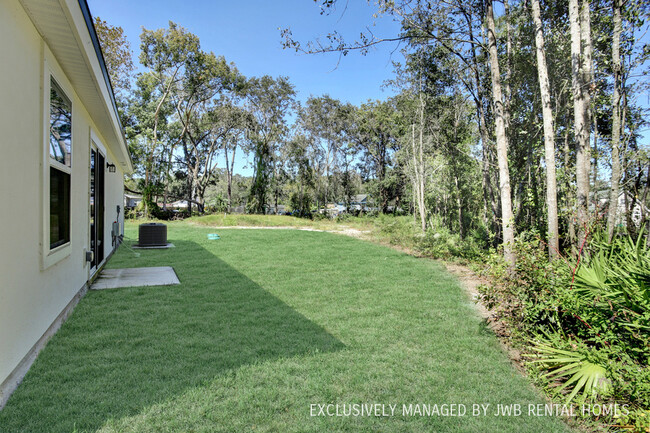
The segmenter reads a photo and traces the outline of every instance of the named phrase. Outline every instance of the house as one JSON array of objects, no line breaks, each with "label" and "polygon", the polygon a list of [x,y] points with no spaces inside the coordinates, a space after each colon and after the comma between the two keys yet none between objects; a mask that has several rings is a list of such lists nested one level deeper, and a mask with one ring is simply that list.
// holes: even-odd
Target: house
[{"label": "house", "polygon": [[142,196],[137,194],[131,193],[124,193],[124,205],[125,209],[132,209],[138,206],[138,205],[142,200]]},{"label": "house", "polygon": [[[633,224],[638,228],[641,224],[644,218],[650,215],[650,210],[639,199],[635,200],[633,196],[626,192],[620,192],[617,200],[616,223],[617,226],[623,226],[627,224],[628,207],[635,203],[630,210],[630,218]],[[600,198],[598,201],[599,210],[604,213],[608,209],[609,203],[609,197],[605,198]]]},{"label": "house", "polygon": [[0,127],[2,131],[0,169],[1,201],[12,205],[4,210],[0,231],[0,409],[20,381],[39,351],[84,294],[91,282],[118,244],[122,236],[124,175],[132,171],[132,164],[120,123],[114,97],[90,12],[85,0],[3,0],[0,4]]},{"label": "house", "polygon": [[324,208],[319,209],[319,213],[323,214],[327,214],[330,217],[335,217],[344,212],[345,212],[346,207],[342,204],[332,203],[327,203]]},{"label": "house", "polygon": [[[367,211],[374,210],[373,205],[375,204],[370,197],[366,194],[359,194],[350,197],[349,210],[354,211]],[[342,208],[338,207],[340,213],[346,211],[345,207],[345,203],[339,201],[338,205],[343,207]]]},{"label": "house", "polygon": [[264,206],[265,214],[270,215],[274,215],[276,214],[283,215],[287,213],[287,207],[284,205],[278,205],[276,211],[276,207],[273,205],[268,204]]},{"label": "house", "polygon": [[359,194],[351,197],[350,205],[355,206],[360,206],[360,208],[364,208],[368,206],[369,202],[369,196],[366,194]]},{"label": "house", "polygon": [[166,208],[181,210],[187,210],[189,206],[187,200],[178,200],[176,201],[168,204]]}]

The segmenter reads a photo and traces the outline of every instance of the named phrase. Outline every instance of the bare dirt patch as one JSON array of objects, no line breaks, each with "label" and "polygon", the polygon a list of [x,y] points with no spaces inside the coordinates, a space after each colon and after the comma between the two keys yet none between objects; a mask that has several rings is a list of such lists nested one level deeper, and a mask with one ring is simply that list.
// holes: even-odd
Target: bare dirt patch
[{"label": "bare dirt patch", "polygon": [[215,229],[249,229],[272,230],[296,230],[320,232],[326,232],[345,235],[361,239],[369,239],[369,235],[372,231],[360,230],[351,227],[341,226],[336,229],[319,229],[311,227],[281,226],[215,226],[209,225],[208,227]]},{"label": "bare dirt patch", "polygon": [[360,239],[369,239],[369,235],[371,231],[358,230],[358,229],[343,226],[340,230],[325,230],[331,233],[340,234]]},{"label": "bare dirt patch", "polygon": [[454,262],[441,262],[449,272],[457,277],[465,290],[475,304],[478,312],[481,317],[485,319],[489,319],[491,314],[480,301],[480,295],[477,288],[482,285],[488,285],[489,281],[485,278],[478,275],[468,267]]},{"label": "bare dirt patch", "polygon": [[322,232],[326,230],[321,230],[310,227],[283,226],[221,226],[205,225],[201,227],[208,227],[214,229],[249,229],[272,230],[294,230],[313,231]]}]

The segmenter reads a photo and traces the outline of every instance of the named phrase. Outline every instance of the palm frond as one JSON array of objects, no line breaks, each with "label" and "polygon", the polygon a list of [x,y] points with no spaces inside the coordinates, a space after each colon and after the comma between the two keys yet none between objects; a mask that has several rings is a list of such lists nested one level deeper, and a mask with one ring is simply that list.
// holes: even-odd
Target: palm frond
[{"label": "palm frond", "polygon": [[556,348],[547,343],[536,342],[533,347],[537,353],[536,359],[530,362],[544,364],[550,371],[542,376],[558,380],[566,379],[565,381],[556,391],[560,393],[565,390],[570,391],[566,399],[567,404],[582,390],[582,395],[594,398],[599,394],[606,393],[610,387],[610,380],[606,377],[607,371],[603,366],[590,361],[582,353]]}]

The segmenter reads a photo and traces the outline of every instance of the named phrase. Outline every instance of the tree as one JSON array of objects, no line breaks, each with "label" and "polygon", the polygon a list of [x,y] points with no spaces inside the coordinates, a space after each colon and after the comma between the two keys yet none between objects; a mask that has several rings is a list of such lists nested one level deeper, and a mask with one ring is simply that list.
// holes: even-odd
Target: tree
[{"label": "tree", "polygon": [[254,157],[254,179],[251,188],[249,204],[251,211],[255,213],[264,213],[266,202],[266,197],[271,178],[274,173],[273,161],[275,150],[281,139],[287,133],[286,116],[294,104],[295,89],[286,76],[275,79],[269,76],[264,76],[260,78],[251,78],[247,84],[247,89],[249,109],[254,119],[253,129],[250,134]]},{"label": "tree", "polygon": [[354,143],[359,151],[362,162],[359,167],[368,179],[373,179],[376,192],[376,197],[379,201],[379,206],[382,213],[387,212],[388,202],[388,186],[385,182],[391,155],[398,147],[398,139],[402,135],[400,129],[402,123],[398,116],[394,100],[386,101],[370,101],[361,105],[355,114]]},{"label": "tree", "polygon": [[133,53],[129,42],[126,37],[122,28],[118,26],[113,26],[95,16],[94,25],[101,46],[104,59],[114,92],[117,95],[124,97],[130,90],[132,74],[134,69],[133,58]]},{"label": "tree", "polygon": [[164,108],[168,102],[171,94],[175,89],[181,79],[183,69],[191,63],[193,58],[198,55],[200,48],[199,38],[171,21],[168,29],[159,29],[155,31],[144,29],[141,35],[141,49],[140,60],[141,64],[150,70],[146,82],[149,88],[146,92],[156,100],[155,107],[150,115],[151,121],[149,138],[145,142],[145,173],[143,193],[143,201],[145,205],[145,212],[149,213],[148,204],[152,202],[151,197],[153,192],[150,187],[152,173],[155,163],[154,157],[160,145],[159,128],[167,122]]},{"label": "tree", "polygon": [[410,151],[412,163],[411,169],[414,201],[420,217],[420,227],[423,234],[426,230],[427,209],[425,199],[427,168],[425,156],[425,146],[424,131],[425,127],[424,114],[426,108],[424,97],[420,91],[417,110],[418,116],[417,135],[416,132],[416,124],[414,121],[411,126],[411,134]]},{"label": "tree", "polygon": [[[365,53],[374,45],[385,42],[398,41],[409,41],[421,43],[436,41],[471,69],[472,65],[468,51],[472,51],[473,47],[478,44],[473,35],[473,15],[466,11],[470,5],[457,1],[439,3],[383,0],[377,2],[379,14],[389,14],[401,20],[404,31],[399,35],[380,39],[370,32],[362,34],[360,40],[348,45],[337,31],[328,35],[329,45],[323,45],[318,41],[308,44],[306,52],[337,52],[347,55],[352,49]],[[499,168],[499,180],[501,200],[501,214],[502,236],[504,247],[504,256],[508,262],[515,263],[511,248],[514,241],[514,223],[508,164],[508,139],[506,133],[506,120],[510,117],[504,102],[497,50],[497,37],[491,0],[486,5],[485,21],[489,40],[490,64],[495,124],[497,156]],[[290,30],[286,29],[282,31],[285,47],[302,50],[300,43],[294,40]],[[331,8],[337,0],[324,0],[320,2],[325,9]],[[468,90],[473,90],[472,84],[466,83]],[[488,141],[483,139],[484,146],[488,146]],[[475,93],[482,86],[476,86]]]},{"label": "tree", "polygon": [[514,245],[514,220],[512,210],[512,203],[510,181],[510,175],[508,165],[508,138],[506,134],[506,115],[501,88],[501,77],[498,56],[496,31],[492,4],[492,0],[487,0],[486,7],[486,23],[489,46],[490,67],[492,82],[493,104],[494,110],[497,156],[499,172],[499,181],[501,196],[501,210],[504,257],[509,264],[514,265],[515,257],[512,249]]},{"label": "tree", "polygon": [[227,103],[222,103],[208,106],[186,117],[181,120],[185,132],[181,140],[183,151],[183,156],[179,163],[186,168],[188,176],[188,204],[195,202],[201,214],[204,210],[206,188],[215,180],[215,171],[218,152],[223,148],[225,142],[235,129],[239,127],[241,116],[241,110]]},{"label": "tree", "polygon": [[317,97],[312,96],[307,99],[305,107],[300,111],[299,122],[303,130],[310,135],[313,150],[312,155],[312,160],[318,179],[317,202],[321,201],[325,205],[329,202],[332,190],[331,185],[333,173],[337,170],[338,157],[348,128],[352,112],[350,107],[343,104],[327,95]]},{"label": "tree", "polygon": [[612,57],[612,66],[614,78],[614,86],[612,100],[612,123],[611,152],[612,166],[610,183],[609,206],[607,220],[607,229],[609,240],[613,238],[616,221],[617,206],[619,194],[619,186],[621,175],[620,146],[621,126],[621,102],[622,80],[622,70],[620,50],[620,43],[622,28],[621,0],[612,0],[613,12]]},{"label": "tree", "polygon": [[403,163],[410,178],[415,212],[419,215],[419,222],[422,233],[426,232],[428,209],[425,197],[427,193],[428,180],[442,166],[432,167],[429,160],[437,150],[443,147],[443,124],[447,119],[449,98],[447,93],[453,86],[451,75],[453,67],[453,59],[449,59],[445,49],[439,45],[423,45],[413,42],[409,45],[412,52],[405,51],[406,61],[404,67],[396,63],[396,74],[398,78],[394,82],[395,87],[403,89],[398,101],[398,106],[406,123],[410,123],[401,151],[405,154]]},{"label": "tree", "polygon": [[191,204],[195,192],[199,213],[203,211],[205,189],[213,178],[213,171],[217,153],[223,146],[223,142],[240,123],[241,110],[234,106],[226,95],[239,92],[243,89],[245,80],[232,64],[228,65],[223,57],[197,50],[187,61],[177,85],[171,95],[179,122],[182,127],[179,140],[182,144],[183,153],[182,164],[187,168],[188,178],[188,208],[191,214]]},{"label": "tree", "polygon": [[287,148],[288,155],[287,162],[287,167],[290,174],[297,184],[297,191],[293,192],[290,197],[290,201],[291,207],[297,216],[304,217],[310,215],[311,201],[311,192],[314,188],[315,173],[310,161],[309,150],[314,146],[310,143],[311,138],[303,134],[299,133],[294,135],[288,143]]},{"label": "tree", "polygon": [[559,254],[559,233],[557,199],[557,187],[555,159],[555,132],[551,102],[550,87],[546,59],[545,42],[540,10],[539,0],[531,0],[531,10],[535,31],[535,36],[537,67],[542,107],[546,169],[546,198],[548,214],[547,226],[548,246],[549,257],[554,258]]},{"label": "tree", "polygon": [[231,213],[233,202],[233,182],[235,158],[237,154],[237,150],[240,148],[244,151],[248,151],[249,145],[247,138],[251,129],[253,124],[253,120],[250,112],[244,109],[239,109],[238,125],[224,137],[222,144],[222,148],[224,152],[225,160],[226,180],[227,188],[226,192],[227,196],[227,211]]},{"label": "tree", "polygon": [[591,77],[590,31],[589,8],[589,3],[585,0],[569,0],[569,14],[571,43],[572,85],[574,105],[574,130],[576,146],[576,176],[578,237],[580,241],[584,241],[588,219],[589,183],[590,159],[590,100],[588,87],[592,83],[586,80]]},{"label": "tree", "polygon": [[[175,110],[168,97],[161,104],[161,96],[157,78],[148,71],[137,76],[133,93],[128,106],[128,113],[130,121],[125,129],[136,174],[140,179],[138,186],[142,192],[146,215],[153,213],[154,196],[164,188],[170,179],[166,179],[169,167],[166,155],[170,150],[161,143],[171,141],[173,136],[179,136],[181,133],[174,133],[174,128],[170,123],[170,119]],[[153,133],[155,129],[156,137],[155,142]]]}]

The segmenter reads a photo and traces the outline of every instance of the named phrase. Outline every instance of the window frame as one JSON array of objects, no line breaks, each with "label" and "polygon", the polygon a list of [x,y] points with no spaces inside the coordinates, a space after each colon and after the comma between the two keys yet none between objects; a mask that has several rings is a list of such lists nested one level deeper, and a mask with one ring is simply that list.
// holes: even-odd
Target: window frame
[{"label": "window frame", "polygon": [[[41,142],[42,160],[41,182],[42,190],[41,199],[42,218],[41,241],[41,250],[42,256],[41,267],[42,271],[52,266],[71,255],[72,231],[72,209],[73,205],[72,194],[74,158],[75,150],[75,120],[76,114],[75,94],[68,80],[47,47],[45,47],[42,78],[42,111],[41,115],[42,123],[42,138]],[[70,166],[59,162],[50,155],[50,119],[51,88],[52,79],[70,102],[71,115]],[[50,172],[52,168],[69,175],[69,202],[68,241],[51,249],[50,234],[50,193],[51,183]]]}]

